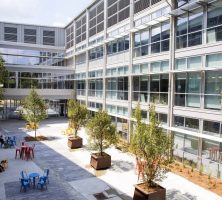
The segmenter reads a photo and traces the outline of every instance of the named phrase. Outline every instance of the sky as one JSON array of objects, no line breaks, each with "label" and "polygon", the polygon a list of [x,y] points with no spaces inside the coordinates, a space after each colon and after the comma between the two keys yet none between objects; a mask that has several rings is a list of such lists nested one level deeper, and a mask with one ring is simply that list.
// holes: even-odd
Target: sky
[{"label": "sky", "polygon": [[44,25],[64,27],[66,25],[76,16],[94,0],[0,0],[0,21],[9,22],[22,23],[31,24]]}]

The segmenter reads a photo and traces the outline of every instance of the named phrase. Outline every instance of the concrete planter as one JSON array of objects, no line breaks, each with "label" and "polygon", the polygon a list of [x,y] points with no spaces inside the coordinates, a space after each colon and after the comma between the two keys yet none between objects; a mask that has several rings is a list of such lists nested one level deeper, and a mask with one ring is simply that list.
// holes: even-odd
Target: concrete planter
[{"label": "concrete planter", "polygon": [[93,168],[97,170],[106,169],[110,167],[111,165],[111,156],[105,153],[102,154],[102,156],[98,153],[94,154],[92,154],[91,157],[90,163]]},{"label": "concrete planter", "polygon": [[69,137],[68,140],[68,147],[72,149],[81,148],[82,146],[82,138],[77,136],[76,138],[74,137]]},{"label": "concrete planter", "polygon": [[143,186],[146,184],[142,183],[141,184],[137,184],[135,187],[134,195],[133,200],[165,200],[166,198],[166,189],[158,185],[156,185],[158,186],[152,189],[155,191],[149,192],[145,191]]}]

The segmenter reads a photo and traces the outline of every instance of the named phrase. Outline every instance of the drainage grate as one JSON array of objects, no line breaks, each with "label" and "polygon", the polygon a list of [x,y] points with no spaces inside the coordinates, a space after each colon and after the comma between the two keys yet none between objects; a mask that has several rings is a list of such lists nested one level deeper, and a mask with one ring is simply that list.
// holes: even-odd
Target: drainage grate
[{"label": "drainage grate", "polygon": [[109,199],[102,193],[97,193],[93,195],[97,200],[104,200]]}]

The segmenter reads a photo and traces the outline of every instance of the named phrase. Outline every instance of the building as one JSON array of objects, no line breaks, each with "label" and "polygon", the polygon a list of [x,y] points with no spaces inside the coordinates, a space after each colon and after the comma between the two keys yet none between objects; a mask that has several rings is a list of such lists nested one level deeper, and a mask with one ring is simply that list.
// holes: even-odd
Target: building
[{"label": "building", "polygon": [[44,96],[53,112],[61,115],[65,114],[66,100],[74,96],[77,100],[86,105],[92,113],[101,108],[105,109],[112,117],[122,138],[129,141],[129,133],[132,128],[132,113],[139,100],[144,120],[149,122],[148,105],[151,101],[156,103],[157,116],[166,132],[174,134],[175,156],[204,166],[204,170],[215,176],[221,177],[222,145],[222,108],[221,104],[222,74],[222,2],[218,0],[177,0],[175,4],[170,4],[165,0],[95,0],[65,27],[61,28],[5,23],[0,23],[0,52],[6,61],[7,67],[11,72],[9,85],[7,85],[5,107],[16,107],[18,99],[24,97],[33,83],[37,87],[39,93]]}]

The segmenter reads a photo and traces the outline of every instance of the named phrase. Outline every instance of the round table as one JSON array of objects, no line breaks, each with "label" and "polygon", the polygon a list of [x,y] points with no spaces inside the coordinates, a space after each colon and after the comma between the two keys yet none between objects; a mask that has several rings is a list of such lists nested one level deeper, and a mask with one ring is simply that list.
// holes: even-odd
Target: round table
[{"label": "round table", "polygon": [[39,173],[35,173],[37,172],[29,174],[29,178],[33,180],[33,187],[35,187],[35,178],[39,178],[40,174],[39,176]]}]

